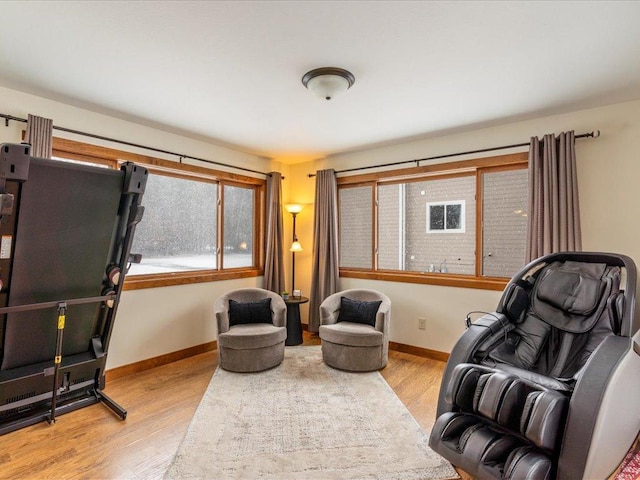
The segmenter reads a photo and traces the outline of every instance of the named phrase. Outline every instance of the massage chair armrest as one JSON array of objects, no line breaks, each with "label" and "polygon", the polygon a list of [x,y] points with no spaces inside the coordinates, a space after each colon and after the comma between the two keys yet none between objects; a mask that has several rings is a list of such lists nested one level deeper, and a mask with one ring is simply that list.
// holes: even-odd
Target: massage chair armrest
[{"label": "massage chair armrest", "polygon": [[454,368],[461,363],[475,363],[474,360],[478,355],[478,350],[496,337],[503,338],[505,329],[509,329],[511,325],[507,317],[503,314],[493,312],[484,315],[469,326],[466,332],[462,335],[453,348],[448,360],[442,380],[438,402],[437,417],[446,412],[452,411],[452,406],[450,402],[445,399],[445,392]]},{"label": "massage chair armrest", "polygon": [[621,462],[637,435],[640,428],[640,406],[637,401],[640,396],[640,353],[634,349],[635,341],[630,337],[610,336],[595,350],[586,364],[577,382],[572,395],[559,459],[557,480],[600,478],[608,478]]}]

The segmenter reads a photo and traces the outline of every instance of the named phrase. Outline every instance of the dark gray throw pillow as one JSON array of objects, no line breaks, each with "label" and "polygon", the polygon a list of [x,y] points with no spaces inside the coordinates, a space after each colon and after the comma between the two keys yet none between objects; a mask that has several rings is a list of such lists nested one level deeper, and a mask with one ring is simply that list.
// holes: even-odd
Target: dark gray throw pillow
[{"label": "dark gray throw pillow", "polygon": [[350,299],[346,297],[341,297],[341,305],[338,317],[337,322],[341,322],[345,321],[370,325],[375,327],[376,317],[377,312],[382,301],[358,301]]},{"label": "dark gray throw pillow", "polygon": [[268,298],[253,302],[240,302],[230,299],[229,302],[229,322],[230,326],[253,323],[266,323],[273,324],[271,308],[271,298]]}]

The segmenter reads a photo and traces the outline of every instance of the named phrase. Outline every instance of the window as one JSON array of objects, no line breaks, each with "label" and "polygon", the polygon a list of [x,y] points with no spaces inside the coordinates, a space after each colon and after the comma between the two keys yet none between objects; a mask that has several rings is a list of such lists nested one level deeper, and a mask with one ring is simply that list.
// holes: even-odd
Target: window
[{"label": "window", "polygon": [[[378,243],[377,256],[379,269],[384,269],[423,273],[440,272],[466,274],[474,274],[475,225],[471,218],[466,219],[467,211],[475,211],[475,177],[469,173],[462,176],[424,180],[390,184],[377,184],[378,197],[377,201]],[[340,246],[349,249],[351,244],[347,243]],[[467,223],[474,226],[466,229],[463,226]],[[462,207],[469,204],[468,210]]]},{"label": "window", "polygon": [[[406,267],[405,245],[407,234],[406,230],[407,214],[405,210],[406,184],[393,184],[389,185],[379,184],[377,190],[378,216],[377,240],[378,250],[377,263],[379,269],[404,271]],[[344,250],[350,250],[348,242],[340,241],[341,256]],[[359,213],[363,219],[368,218],[373,213],[370,208],[368,212],[363,210]],[[367,265],[370,269],[374,266],[372,261]],[[342,221],[339,229],[342,233]]]},{"label": "window", "polygon": [[349,244],[352,248],[340,249],[340,256],[339,265],[354,268],[370,268],[372,261],[372,225],[369,217],[361,213],[370,210],[372,205],[372,192],[370,186],[357,187],[347,188],[339,190],[340,244]]},{"label": "window", "polygon": [[119,162],[133,161],[148,168],[149,174],[143,200],[145,210],[142,221],[137,225],[131,252],[143,255],[141,263],[131,265],[125,283],[127,289],[141,288],[261,275],[263,257],[262,240],[264,180],[139,155],[62,139],[54,138],[54,155],[60,159],[100,164],[109,168],[118,168]]},{"label": "window", "polygon": [[427,233],[464,233],[464,208],[465,204],[464,200],[452,202],[427,202]]},{"label": "window", "polygon": [[217,269],[217,216],[218,184],[213,182],[205,182],[152,173],[148,177],[147,184],[143,198],[145,209],[143,220],[137,225],[131,252],[143,254],[141,264],[132,264],[128,275],[135,275],[213,269]]},{"label": "window", "polygon": [[244,187],[224,185],[224,268],[249,267],[253,265],[253,249],[254,227],[252,220],[254,209],[254,193],[252,189]]},{"label": "window", "polygon": [[526,227],[527,177],[527,155],[523,153],[468,161],[339,178],[339,231],[341,276],[502,289],[509,278],[524,264]]},{"label": "window", "polygon": [[525,196],[528,188],[528,176],[526,168],[517,170],[488,172],[482,176],[483,219],[482,243],[483,247],[482,258],[482,275],[497,277],[511,276],[522,267],[526,252],[525,238],[527,230],[527,200]]}]

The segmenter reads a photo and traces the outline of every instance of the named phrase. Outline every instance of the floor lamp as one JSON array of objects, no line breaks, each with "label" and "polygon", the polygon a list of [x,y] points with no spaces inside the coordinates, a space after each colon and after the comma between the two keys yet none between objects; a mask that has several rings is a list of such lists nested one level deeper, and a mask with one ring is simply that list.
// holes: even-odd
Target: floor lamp
[{"label": "floor lamp", "polygon": [[293,219],[293,227],[292,244],[290,250],[292,253],[292,275],[291,280],[292,284],[291,295],[294,296],[295,288],[295,256],[296,252],[300,252],[303,250],[301,245],[297,238],[296,231],[296,216],[301,212],[303,207],[300,205],[294,204],[290,204],[285,206],[288,212],[292,215]]}]

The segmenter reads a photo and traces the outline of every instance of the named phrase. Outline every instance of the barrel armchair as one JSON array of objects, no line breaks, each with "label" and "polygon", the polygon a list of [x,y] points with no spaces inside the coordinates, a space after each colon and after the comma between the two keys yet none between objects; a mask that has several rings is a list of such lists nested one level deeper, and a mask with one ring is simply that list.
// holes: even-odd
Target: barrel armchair
[{"label": "barrel armchair", "polygon": [[319,335],[321,340],[323,359],[326,364],[337,369],[352,371],[372,371],[381,369],[386,366],[388,358],[389,328],[391,313],[391,302],[387,296],[377,291],[364,289],[350,289],[329,296],[320,304],[320,320]]},{"label": "barrel armchair", "polygon": [[258,372],[277,366],[283,361],[286,336],[286,304],[280,296],[270,291],[258,288],[244,288],[230,291],[215,300],[214,308],[218,331],[219,366],[226,370],[237,372]]}]

